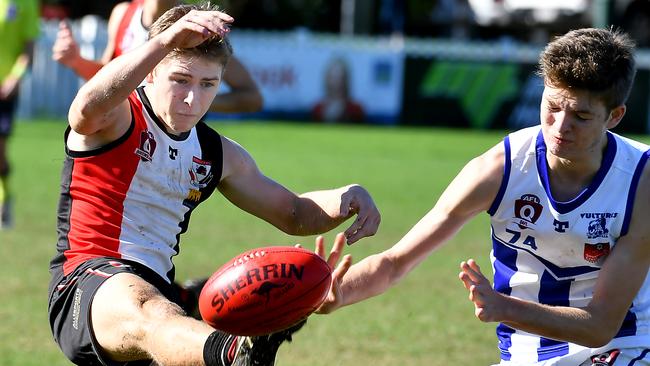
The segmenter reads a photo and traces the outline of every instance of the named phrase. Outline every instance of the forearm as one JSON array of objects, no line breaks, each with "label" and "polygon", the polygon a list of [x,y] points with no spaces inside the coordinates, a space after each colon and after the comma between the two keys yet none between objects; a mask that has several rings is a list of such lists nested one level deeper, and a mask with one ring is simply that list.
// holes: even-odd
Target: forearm
[{"label": "forearm", "polygon": [[28,53],[22,53],[16,60],[7,76],[1,81],[0,86],[0,101],[10,97],[15,96],[19,86],[21,78],[23,77],[29,66],[31,62],[31,55]]},{"label": "forearm", "polygon": [[252,113],[261,110],[263,103],[262,97],[257,90],[233,91],[229,92],[220,94],[216,96],[210,107],[210,112],[227,113]]},{"label": "forearm", "polygon": [[614,321],[608,317],[588,307],[584,308],[545,305],[502,295],[507,302],[503,307],[505,315],[501,322],[513,328],[542,336],[547,338],[565,341],[591,347],[600,347],[611,340],[620,326],[619,322]]},{"label": "forearm", "polygon": [[113,109],[127,98],[130,93],[137,87],[146,76],[169,52],[161,43],[154,39],[130,53],[119,57],[103,67],[82,87],[74,101],[71,110],[78,110],[83,117],[101,116]]},{"label": "forearm", "polygon": [[348,219],[351,215],[341,217],[335,214],[331,214],[308,196],[304,197],[302,196],[297,198],[296,208],[293,215],[294,219],[290,229],[287,231],[291,234],[300,236],[304,236],[320,234],[327,232],[335,228]]},{"label": "forearm", "polygon": [[316,191],[304,193],[296,198],[294,213],[294,235],[312,235],[327,232],[335,228],[355,214],[356,210],[348,206],[348,201],[343,199],[343,195],[351,189],[359,186],[351,185],[336,189],[323,191]]},{"label": "forearm", "polygon": [[[361,261],[351,267],[345,275],[341,285],[342,301],[338,307],[350,305],[381,294],[397,283],[401,277],[396,271],[394,264],[385,253],[379,253],[365,258]],[[329,310],[334,311],[335,309]]]},{"label": "forearm", "polygon": [[31,54],[27,53],[22,53],[16,60],[8,76],[16,79],[20,80],[25,73],[29,67],[31,63]]},{"label": "forearm", "polygon": [[91,60],[86,59],[80,56],[76,61],[68,66],[80,77],[86,80],[90,80],[104,65],[103,63],[97,61]]}]

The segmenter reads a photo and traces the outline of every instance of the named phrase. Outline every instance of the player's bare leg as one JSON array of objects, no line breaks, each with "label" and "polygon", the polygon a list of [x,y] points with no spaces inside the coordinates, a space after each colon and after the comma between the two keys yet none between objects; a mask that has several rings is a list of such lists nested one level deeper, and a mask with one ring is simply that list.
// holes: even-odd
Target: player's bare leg
[{"label": "player's bare leg", "polygon": [[159,364],[170,365],[204,365],[203,349],[207,339],[215,330],[205,323],[186,316],[183,310],[163,296],[156,288],[139,277],[128,273],[119,273],[108,279],[98,290],[93,300],[91,311],[91,316],[95,337],[105,353],[115,360],[124,361],[143,359],[152,359]]}]

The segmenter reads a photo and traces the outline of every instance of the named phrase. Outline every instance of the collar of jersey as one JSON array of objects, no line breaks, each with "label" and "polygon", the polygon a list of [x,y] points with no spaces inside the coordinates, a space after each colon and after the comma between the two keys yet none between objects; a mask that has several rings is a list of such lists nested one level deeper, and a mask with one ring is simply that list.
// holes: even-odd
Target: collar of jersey
[{"label": "collar of jersey", "polygon": [[615,157],[617,148],[616,140],[613,135],[608,130],[606,135],[608,140],[606,150],[599,169],[590,184],[572,200],[566,202],[556,201],[553,197],[550,187],[548,172],[548,164],[546,158],[546,148],[541,129],[537,135],[536,146],[536,153],[537,169],[540,180],[553,207],[557,212],[563,214],[571,211],[578,207],[586,201],[593,195],[600,185],[605,177],[611,166]]},{"label": "collar of jersey", "polygon": [[187,139],[190,134],[189,130],[178,135],[170,134],[167,130],[164,124],[157,116],[154,112],[152,108],[151,104],[146,95],[144,91],[144,86],[137,87],[137,92],[144,106],[146,111],[149,116],[155,123],[160,129],[160,130],[173,140],[178,141],[183,141]]}]

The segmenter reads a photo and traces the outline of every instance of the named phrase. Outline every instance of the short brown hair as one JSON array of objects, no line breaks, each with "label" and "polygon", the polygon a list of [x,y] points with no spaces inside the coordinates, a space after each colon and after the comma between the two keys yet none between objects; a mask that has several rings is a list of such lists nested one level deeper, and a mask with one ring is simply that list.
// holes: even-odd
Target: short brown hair
[{"label": "short brown hair", "polygon": [[[206,40],[194,48],[179,49],[179,48],[172,50],[168,56],[173,58],[185,55],[204,57],[217,62],[223,64],[224,68],[233,52],[231,45],[226,37],[222,38],[217,35]],[[202,11],[215,11],[219,10],[218,6],[212,5],[208,2],[204,2],[200,4],[185,4],[176,6],[168,10],[155,21],[150,27],[149,34],[150,39],[158,35],[166,30],[174,23],[193,10]]]},{"label": "short brown hair", "polygon": [[555,87],[584,90],[598,95],[607,108],[611,109],[624,104],[630,94],[636,71],[635,61],[633,55],[634,43],[625,33],[614,29],[603,29],[587,28],[572,31],[555,39],[547,45],[541,54],[538,73],[544,78],[544,83]]}]

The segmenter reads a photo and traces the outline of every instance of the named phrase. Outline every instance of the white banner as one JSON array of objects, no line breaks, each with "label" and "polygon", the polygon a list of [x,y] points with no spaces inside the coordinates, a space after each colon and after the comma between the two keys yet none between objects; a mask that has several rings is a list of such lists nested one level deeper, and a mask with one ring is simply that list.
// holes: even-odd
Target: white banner
[{"label": "white banner", "polygon": [[[390,44],[387,40],[369,39],[352,39],[348,40],[332,36],[313,35],[299,32],[295,33],[243,32],[234,31],[230,37],[236,56],[246,65],[261,89],[264,97],[264,112],[310,113],[316,104],[325,97],[326,79],[330,77],[330,83],[338,83],[334,79],[342,73],[347,74],[348,95],[350,99],[360,105],[369,121],[388,123],[396,121],[401,111],[404,58],[403,46],[396,44]],[[346,68],[347,72],[340,70]]]}]

